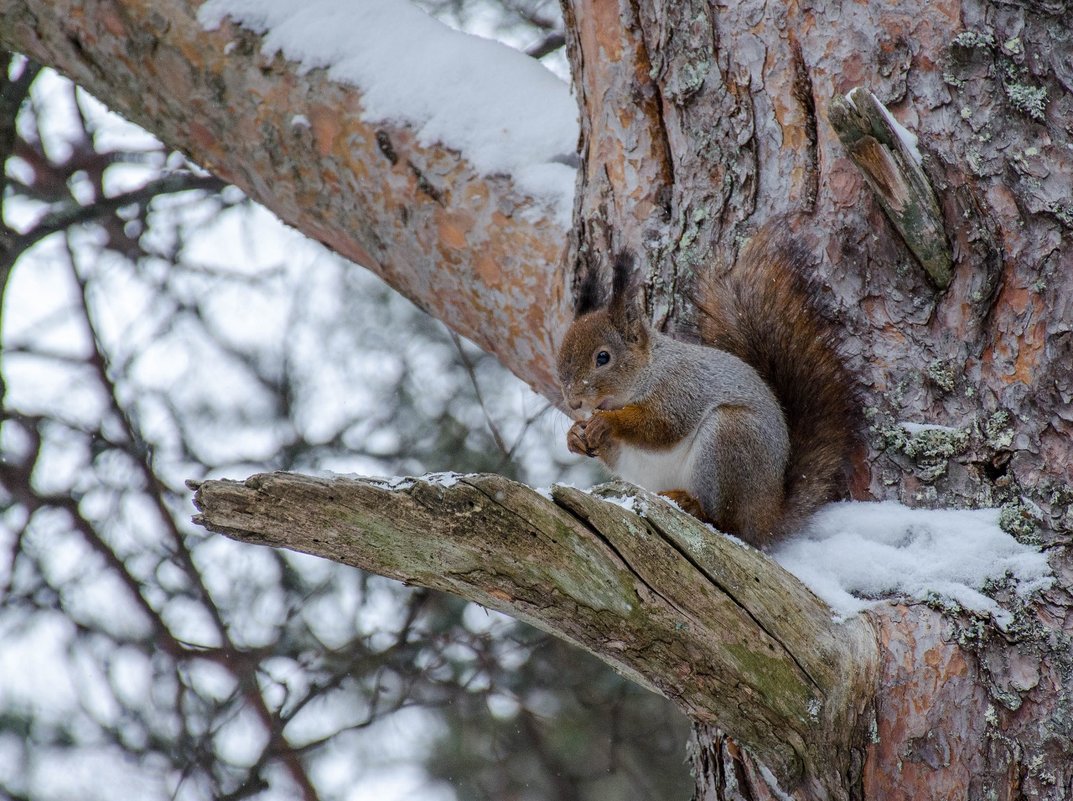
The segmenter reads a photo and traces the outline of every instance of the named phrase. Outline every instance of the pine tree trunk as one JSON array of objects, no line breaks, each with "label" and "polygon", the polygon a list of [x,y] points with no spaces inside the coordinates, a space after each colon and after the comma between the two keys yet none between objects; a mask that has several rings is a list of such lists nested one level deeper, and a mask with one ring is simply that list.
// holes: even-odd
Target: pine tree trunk
[{"label": "pine tree trunk", "polygon": [[[818,741],[848,741],[821,764],[806,745],[768,770],[755,755],[785,753],[786,732],[740,722],[770,699],[730,698],[690,712],[698,722],[691,750],[699,799],[930,798],[1057,799],[1073,797],[1073,563],[1068,548],[1073,528],[1073,46],[1070,4],[1059,0],[994,4],[975,2],[834,3],[572,2],[566,6],[567,40],[581,114],[581,173],[566,261],[558,258],[565,232],[549,218],[501,213],[493,227],[466,202],[516,210],[527,203],[507,178],[478,176],[456,153],[419,144],[405,127],[371,127],[359,118],[360,92],[259,55],[255,36],[231,26],[212,33],[199,30],[188,2],[0,0],[0,43],[71,74],[105,101],[240,186],[308,234],[371,267],[453,327],[491,348],[523,379],[555,399],[554,346],[568,318],[570,276],[624,247],[642,255],[651,311],[660,325],[688,325],[690,288],[697,271],[728,263],[744,233],[781,219],[813,244],[832,317],[847,335],[848,357],[863,386],[870,431],[857,461],[855,496],[926,506],[1003,506],[1007,529],[1048,548],[1056,585],[1027,607],[1008,594],[1015,622],[1004,632],[959,610],[917,604],[880,606],[864,619],[879,647],[874,686],[845,701],[860,730],[831,732],[835,715],[816,723]],[[690,677],[657,662],[632,666],[638,680],[667,694]],[[864,91],[843,97],[862,86],[919,137],[920,165]],[[486,587],[454,589],[523,616],[535,613]],[[561,632],[615,663],[621,642],[583,639],[575,630]],[[296,133],[288,121],[312,102],[312,130]],[[906,430],[904,422],[940,424],[943,429]],[[226,59],[220,55],[232,38],[245,43]],[[424,175],[449,183],[451,192],[439,193]],[[270,541],[316,551],[288,540],[285,531]],[[794,581],[774,568],[764,578]],[[713,721],[734,727],[732,740]],[[744,710],[740,721],[721,704]]]},{"label": "pine tree trunk", "polygon": [[[649,304],[660,322],[688,324],[687,292],[697,271],[727,262],[743,234],[783,215],[822,257],[819,270],[834,317],[848,334],[853,368],[865,385],[870,447],[857,464],[856,496],[938,507],[1003,505],[1010,530],[1045,543],[1064,586],[1019,613],[1015,630],[1003,634],[959,616],[919,606],[889,608],[874,616],[882,656],[872,735],[845,777],[845,798],[1069,798],[1073,793],[1073,690],[1068,541],[1073,528],[1073,330],[1073,47],[1069,5],[909,2],[900,4],[633,2],[615,8],[594,0],[577,0],[568,9],[568,46],[582,113],[582,177],[570,260],[576,275],[621,247],[639,249],[651,266]],[[692,751],[699,799],[777,798],[759,765],[715,728],[698,725]],[[919,137],[922,173],[888,126],[855,124],[864,91],[848,102],[842,97],[858,86],[870,91]],[[901,422],[941,424],[949,429],[909,434]],[[824,798],[823,790],[805,787],[795,797]]]}]

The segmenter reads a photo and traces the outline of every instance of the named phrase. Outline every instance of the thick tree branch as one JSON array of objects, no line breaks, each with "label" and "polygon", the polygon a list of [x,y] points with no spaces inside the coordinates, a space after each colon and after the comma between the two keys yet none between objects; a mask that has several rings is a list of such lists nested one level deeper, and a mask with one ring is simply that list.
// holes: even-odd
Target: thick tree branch
[{"label": "thick tree branch", "polygon": [[393,485],[372,479],[320,478],[280,473],[256,475],[244,482],[210,480],[196,485],[197,523],[239,540],[303,551],[425,587],[450,592],[514,616],[585,648],[634,680],[672,699],[694,719],[720,725],[748,747],[790,787],[806,776],[834,794],[873,691],[878,654],[874,630],[862,618],[835,624],[827,607],[765,555],[718,534],[654,496],[621,484],[604,485],[599,494],[626,497],[641,514],[573,488],[555,486],[550,500],[524,486],[493,475],[407,480]]},{"label": "thick tree branch", "polygon": [[323,69],[300,74],[296,64],[262,55],[259,37],[226,22],[218,31],[205,31],[196,19],[197,4],[188,0],[0,0],[0,44],[60,70],[109,105],[273,210],[281,218],[341,254],[373,270],[416,303],[492,353],[548,397],[558,396],[553,374],[555,332],[567,320],[559,263],[566,230],[545,207],[519,190],[508,176],[482,176],[458,153],[437,145],[421,145],[407,126],[362,120],[362,95],[357,89],[330,80]]}]

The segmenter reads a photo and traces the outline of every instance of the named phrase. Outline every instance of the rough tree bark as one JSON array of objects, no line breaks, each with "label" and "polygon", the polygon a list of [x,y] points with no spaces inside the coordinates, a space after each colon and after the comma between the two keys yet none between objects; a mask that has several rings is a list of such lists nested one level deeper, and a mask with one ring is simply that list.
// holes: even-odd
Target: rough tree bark
[{"label": "rough tree bark", "polygon": [[[553,503],[485,477],[440,490],[428,483],[395,492],[367,483],[332,485],[294,478],[254,479],[245,486],[208,482],[198,491],[207,524],[237,537],[301,548],[481,600],[569,638],[678,702],[698,723],[692,750],[699,799],[771,798],[771,774],[796,798],[1067,798],[1073,796],[1073,560],[1070,556],[1073,435],[1073,9],[1064,0],[789,4],[570,0],[565,4],[568,46],[581,113],[581,164],[572,231],[537,213],[506,176],[481,177],[455,152],[419,145],[403,125],[371,126],[360,119],[361,92],[259,55],[258,38],[233,26],[202,32],[186,0],[0,0],[0,43],[63,70],[105,101],[265,203],[292,224],[376,271],[449,325],[496,352],[512,370],[549,397],[557,397],[551,366],[574,274],[622,246],[643,254],[651,308],[659,324],[689,324],[688,289],[697,270],[726,263],[750,228],[787,213],[820,256],[818,270],[864,390],[870,438],[858,458],[855,495],[932,506],[1004,505],[1007,528],[1048,548],[1057,585],[1027,606],[1013,603],[1015,623],[1003,632],[954,608],[890,605],[845,626],[833,626],[796,582],[763,556],[729,545],[653,501],[644,519],[560,489]],[[837,99],[861,85],[920,137],[920,166],[863,98]],[[752,648],[753,660],[729,647],[754,637]],[[900,422],[937,423],[943,429],[907,430]],[[311,119],[308,131],[288,124],[296,112]],[[442,530],[413,529],[447,517]]]}]

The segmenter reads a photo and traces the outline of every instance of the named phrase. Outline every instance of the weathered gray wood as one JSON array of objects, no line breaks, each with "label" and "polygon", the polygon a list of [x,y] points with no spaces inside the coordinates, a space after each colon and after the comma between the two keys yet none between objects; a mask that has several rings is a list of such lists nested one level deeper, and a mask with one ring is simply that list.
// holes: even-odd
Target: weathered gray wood
[{"label": "weathered gray wood", "polygon": [[940,288],[948,286],[952,278],[952,257],[935,193],[918,160],[920,151],[913,153],[895,129],[889,112],[869,90],[857,87],[845,96],[837,95],[829,102],[828,115],[832,125],[854,163],[859,167],[874,195],[903,240],[920,262],[935,285]]},{"label": "weathered gray wood", "polygon": [[[708,527],[659,498],[625,484],[603,485],[596,495],[557,485],[550,499],[518,483],[494,475],[417,479],[389,484],[375,479],[319,478],[275,472],[239,481],[207,481],[196,485],[197,523],[238,540],[302,551],[429,588],[451,592],[516,617],[585,648],[632,679],[668,697],[699,722],[718,723],[748,747],[790,787],[809,777],[835,795],[871,696],[878,657],[875,632],[863,617],[836,624],[825,604],[765,555]],[[602,497],[625,498],[639,513]]]}]

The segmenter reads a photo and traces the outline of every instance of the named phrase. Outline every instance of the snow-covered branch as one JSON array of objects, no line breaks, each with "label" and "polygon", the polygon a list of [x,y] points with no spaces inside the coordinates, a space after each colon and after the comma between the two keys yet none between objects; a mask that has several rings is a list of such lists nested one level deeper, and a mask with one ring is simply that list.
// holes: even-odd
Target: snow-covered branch
[{"label": "snow-covered branch", "polygon": [[695,720],[719,725],[752,750],[789,787],[806,777],[837,786],[837,773],[846,769],[861,713],[872,693],[878,656],[875,634],[864,617],[835,624],[829,609],[793,577],[760,552],[715,532],[662,500],[624,484],[605,485],[595,495],[557,485],[548,496],[495,475],[447,476],[392,480],[320,478],[278,473],[257,475],[245,481],[208,481],[195,485],[200,525],[239,540],[304,551],[422,586],[453,593],[514,616],[583,647],[638,682],[672,699]]},{"label": "snow-covered branch", "polygon": [[575,110],[566,85],[530,58],[498,44],[449,30],[399,0],[370,3],[196,3],[191,0],[104,0],[89,5],[73,0],[0,0],[0,45],[62,71],[109,105],[271,208],[281,218],[345,256],[369,268],[453,328],[497,355],[510,369],[549,396],[557,395],[552,371],[555,333],[567,317],[560,261],[572,203]]}]

